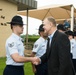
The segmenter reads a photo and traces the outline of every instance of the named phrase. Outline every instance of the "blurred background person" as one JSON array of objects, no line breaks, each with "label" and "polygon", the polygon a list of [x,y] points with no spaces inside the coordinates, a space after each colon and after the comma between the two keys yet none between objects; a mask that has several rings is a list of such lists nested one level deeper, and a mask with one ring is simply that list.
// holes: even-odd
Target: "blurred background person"
[{"label": "blurred background person", "polygon": [[[75,74],[76,72],[76,39],[75,41],[76,36],[75,38],[76,34],[75,31],[73,34],[73,31],[67,31],[66,34],[67,34],[70,41],[71,49],[71,56],[73,63],[74,68],[75,70]],[[74,35],[74,39],[73,37]]]},{"label": "blurred background person", "polygon": [[72,52],[74,47],[74,42],[75,40],[73,38],[73,31],[69,30],[65,32],[65,35],[66,33],[70,41],[71,51],[70,49],[71,55],[71,59],[73,56]]},{"label": "blurred background person", "polygon": [[69,30],[70,26],[70,24],[68,20],[64,20],[64,24],[63,24],[66,29]]},{"label": "blurred background person", "polygon": [[64,32],[66,31],[63,24],[58,24],[57,27],[58,31],[65,33]]},{"label": "blurred background person", "polygon": [[74,31],[74,38],[76,42],[76,31]]},{"label": "blurred background person", "polygon": [[[44,32],[43,24],[42,23],[39,27],[39,33],[40,37],[34,44],[34,46],[32,52],[32,56],[35,56],[40,57],[46,52],[47,40],[48,35],[45,33]],[[48,75],[47,70],[47,61],[44,63],[42,63],[36,66],[33,65],[33,70],[35,75]]]}]

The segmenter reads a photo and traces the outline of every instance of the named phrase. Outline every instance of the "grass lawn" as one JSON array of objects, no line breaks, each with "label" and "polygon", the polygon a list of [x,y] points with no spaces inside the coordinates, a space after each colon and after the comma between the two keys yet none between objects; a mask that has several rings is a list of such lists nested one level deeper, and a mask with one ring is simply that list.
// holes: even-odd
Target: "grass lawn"
[{"label": "grass lawn", "polygon": [[[32,69],[31,63],[25,63],[24,67],[25,75],[34,75]],[[0,58],[0,75],[3,75],[3,71],[5,67],[6,63],[5,65],[6,59],[7,58]]]}]

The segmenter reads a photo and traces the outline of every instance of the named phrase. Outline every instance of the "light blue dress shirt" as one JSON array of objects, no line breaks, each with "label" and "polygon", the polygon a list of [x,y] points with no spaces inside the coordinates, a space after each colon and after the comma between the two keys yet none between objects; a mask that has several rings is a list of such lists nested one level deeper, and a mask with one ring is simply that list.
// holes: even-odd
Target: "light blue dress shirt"
[{"label": "light blue dress shirt", "polygon": [[48,45],[51,45],[51,42],[54,35],[56,31],[56,29],[52,34],[48,36],[50,39],[50,44]]},{"label": "light blue dress shirt", "polygon": [[40,37],[34,44],[34,46],[32,52],[35,52],[37,57],[40,57],[46,52],[47,40],[43,39],[45,38]]},{"label": "light blue dress shirt", "polygon": [[7,60],[6,61],[6,65],[13,65],[20,66],[24,64],[25,63],[17,63],[12,59],[11,55],[15,53],[17,53],[21,56],[24,56],[24,46],[21,40],[21,39],[22,38],[17,35],[13,33],[12,34],[8,39],[7,39],[5,47],[6,47],[6,54]]}]

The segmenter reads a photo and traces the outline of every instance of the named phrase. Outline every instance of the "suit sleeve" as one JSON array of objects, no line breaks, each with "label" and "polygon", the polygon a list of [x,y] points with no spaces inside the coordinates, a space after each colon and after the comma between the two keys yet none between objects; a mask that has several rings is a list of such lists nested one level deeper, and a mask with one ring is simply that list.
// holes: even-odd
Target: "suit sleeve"
[{"label": "suit sleeve", "polygon": [[58,42],[58,51],[59,55],[58,53],[59,57],[59,63],[60,63],[59,67],[59,71],[58,75],[63,75],[67,73],[69,68],[71,64],[70,61],[71,63],[70,50],[70,42],[67,36],[66,35],[62,35],[57,39],[59,39]]},{"label": "suit sleeve", "polygon": [[47,52],[42,56],[40,57],[41,61],[41,63],[45,63],[47,60]]}]

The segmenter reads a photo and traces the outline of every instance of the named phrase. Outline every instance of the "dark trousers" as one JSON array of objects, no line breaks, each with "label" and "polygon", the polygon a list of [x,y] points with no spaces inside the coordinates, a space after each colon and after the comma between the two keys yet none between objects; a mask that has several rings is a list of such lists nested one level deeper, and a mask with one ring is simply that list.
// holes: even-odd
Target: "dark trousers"
[{"label": "dark trousers", "polygon": [[7,65],[4,70],[3,75],[24,75],[24,71],[23,66],[15,66]]},{"label": "dark trousers", "polygon": [[48,72],[47,67],[47,63],[45,63],[35,66],[36,67],[36,71],[38,71],[34,74],[37,75],[48,75],[48,74],[47,70]]},{"label": "dark trousers", "polygon": [[76,74],[76,59],[73,59],[73,64],[75,71]]}]

